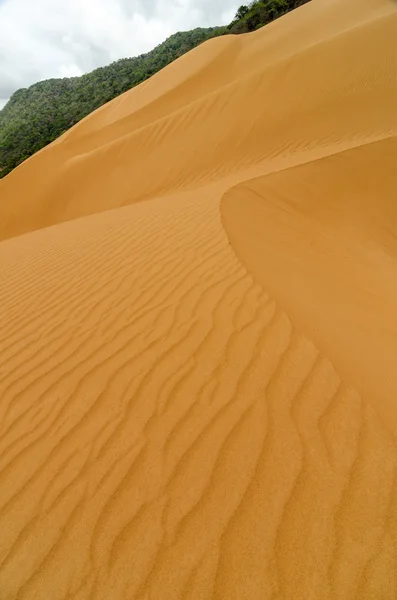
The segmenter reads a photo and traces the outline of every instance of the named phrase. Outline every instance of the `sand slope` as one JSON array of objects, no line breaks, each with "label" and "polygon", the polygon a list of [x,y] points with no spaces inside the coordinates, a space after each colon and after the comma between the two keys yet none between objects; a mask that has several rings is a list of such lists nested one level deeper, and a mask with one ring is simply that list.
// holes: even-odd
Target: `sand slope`
[{"label": "sand slope", "polygon": [[396,8],[389,0],[316,0],[254,34],[210,40],[135,89],[97,111],[0,182],[0,508],[0,600],[211,600],[307,600],[394,599],[397,595],[397,377],[394,366],[397,353],[397,226],[396,189],[397,81]]}]

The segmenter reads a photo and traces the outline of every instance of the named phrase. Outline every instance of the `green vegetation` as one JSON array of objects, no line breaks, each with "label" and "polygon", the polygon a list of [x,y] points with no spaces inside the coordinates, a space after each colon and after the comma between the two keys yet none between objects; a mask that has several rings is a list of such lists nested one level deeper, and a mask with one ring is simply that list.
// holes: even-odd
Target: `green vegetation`
[{"label": "green vegetation", "polygon": [[179,57],[208,39],[221,35],[245,33],[259,28],[298,6],[303,4],[309,0],[263,0],[240,6],[232,23],[226,27],[218,27],[205,29],[199,28],[186,32],[180,32],[173,35],[149,53],[133,58],[119,60],[106,67],[102,67],[80,77],[47,80],[35,84],[28,88],[21,89],[14,93],[4,108],[0,112],[0,177],[5,176],[27,158],[54,140],[84,117],[107,102],[142,82]]},{"label": "green vegetation", "polygon": [[261,0],[245,5],[241,5],[238,10],[234,19],[230,25],[226,27],[226,33],[240,34],[250,32],[258,29],[296,8],[306,3],[309,0]]}]

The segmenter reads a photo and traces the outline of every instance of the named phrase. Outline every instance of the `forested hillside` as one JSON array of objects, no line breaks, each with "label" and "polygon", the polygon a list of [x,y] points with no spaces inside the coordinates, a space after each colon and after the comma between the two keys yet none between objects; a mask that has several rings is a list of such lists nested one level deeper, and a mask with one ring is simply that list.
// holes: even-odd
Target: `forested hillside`
[{"label": "forested hillside", "polygon": [[236,14],[235,18],[230,25],[226,27],[226,33],[230,33],[237,34],[250,32],[260,28],[290,11],[308,2],[308,0],[266,0],[262,1],[251,2],[250,4],[240,6]]},{"label": "forested hillside", "polygon": [[46,80],[15,92],[0,114],[0,177],[4,176],[33,154],[54,140],[84,117],[102,105],[142,82],[188,51],[210,38],[221,35],[246,33],[258,29],[309,0],[264,0],[240,6],[232,23],[225,27],[199,28],[186,32],[180,32],[173,35],[150,52],[134,58],[121,59],[111,64],[79,77]]}]

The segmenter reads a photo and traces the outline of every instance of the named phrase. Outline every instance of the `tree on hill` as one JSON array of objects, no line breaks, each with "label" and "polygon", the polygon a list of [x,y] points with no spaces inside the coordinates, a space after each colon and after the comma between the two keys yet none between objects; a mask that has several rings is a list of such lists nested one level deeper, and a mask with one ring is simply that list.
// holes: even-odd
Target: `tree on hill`
[{"label": "tree on hill", "polygon": [[234,20],[237,21],[243,19],[246,14],[247,14],[249,10],[248,6],[244,5],[241,5],[238,9],[236,13],[235,18]]},{"label": "tree on hill", "polygon": [[251,2],[250,4],[240,6],[232,22],[226,27],[227,32],[237,34],[250,32],[260,28],[296,8],[307,2],[309,0],[262,0]]}]

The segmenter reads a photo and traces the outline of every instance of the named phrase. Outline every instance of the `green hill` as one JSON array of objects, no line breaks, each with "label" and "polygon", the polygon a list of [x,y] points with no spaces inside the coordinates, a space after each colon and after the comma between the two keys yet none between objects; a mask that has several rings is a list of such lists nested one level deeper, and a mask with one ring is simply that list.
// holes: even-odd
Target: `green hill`
[{"label": "green hill", "polygon": [[240,6],[232,23],[225,27],[199,28],[186,32],[180,32],[173,35],[150,52],[134,58],[121,59],[111,64],[79,77],[46,80],[16,91],[0,113],[0,178],[6,175],[27,158],[54,140],[84,117],[107,102],[142,82],[188,51],[210,38],[221,35],[245,33],[259,28],[309,0],[265,0]]}]

